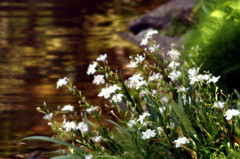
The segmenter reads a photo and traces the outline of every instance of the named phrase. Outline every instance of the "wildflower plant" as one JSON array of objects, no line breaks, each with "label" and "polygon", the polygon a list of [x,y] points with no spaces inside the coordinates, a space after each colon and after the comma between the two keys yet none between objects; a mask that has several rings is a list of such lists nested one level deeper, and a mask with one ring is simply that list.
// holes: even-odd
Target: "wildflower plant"
[{"label": "wildflower plant", "polygon": [[[108,64],[107,58],[107,54],[101,55],[88,66],[87,74],[94,76],[93,83],[103,87],[97,96],[108,100],[107,106],[111,108],[111,113],[114,117],[115,121],[101,118],[102,112],[102,108],[98,106],[93,106],[86,100],[81,91],[77,89],[70,80],[65,77],[57,82],[57,88],[66,87],[79,99],[79,106],[86,109],[82,112],[74,112],[74,106],[67,105],[51,113],[46,106],[37,109],[44,114],[44,119],[49,120],[49,125],[56,134],[56,138],[33,136],[24,139],[38,139],[50,141],[64,145],[69,148],[66,157],[91,159],[89,158],[161,158],[165,157],[172,158],[208,158],[214,153],[222,152],[226,154],[233,149],[237,149],[239,144],[240,128],[240,114],[239,110],[240,106],[240,96],[236,90],[235,93],[239,99],[233,98],[233,94],[229,95],[220,90],[216,84],[220,77],[216,77],[207,71],[201,73],[199,67],[190,67],[178,60],[181,54],[178,50],[173,49],[164,54],[165,50],[159,51],[159,47],[152,37],[158,32],[155,30],[150,30],[145,36],[141,43],[145,48],[145,53],[136,55],[136,57],[130,57],[130,61],[127,67],[134,70],[134,74],[125,80],[122,77],[121,72],[111,70]],[[106,121],[113,125],[115,128],[110,130],[102,123]],[[91,116],[96,119],[96,123],[87,119]],[[62,120],[57,120],[58,115],[62,117]],[[82,114],[81,116],[74,114]]]}]

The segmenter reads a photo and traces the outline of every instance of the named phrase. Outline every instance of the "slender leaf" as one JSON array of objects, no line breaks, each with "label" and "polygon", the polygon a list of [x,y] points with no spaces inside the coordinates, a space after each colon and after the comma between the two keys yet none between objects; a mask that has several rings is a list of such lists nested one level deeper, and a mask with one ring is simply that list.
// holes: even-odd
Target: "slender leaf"
[{"label": "slender leaf", "polygon": [[94,137],[93,131],[92,133],[91,128],[88,122],[88,121],[86,113],[84,115],[84,122],[87,124],[88,128],[88,133],[87,131],[88,136],[92,137],[93,135]]},{"label": "slender leaf", "polygon": [[192,126],[190,121],[187,117],[186,115],[181,109],[178,105],[173,99],[170,95],[166,94],[165,95],[169,100],[172,107],[172,108],[178,117],[180,121],[183,125],[186,131],[192,135],[195,135],[196,133]]},{"label": "slender leaf", "polygon": [[184,113],[184,111],[183,103],[180,91],[178,94],[178,105],[181,109]]},{"label": "slender leaf", "polygon": [[63,149],[59,149],[61,150],[57,150],[48,152],[44,152],[44,154],[70,154],[70,151]]},{"label": "slender leaf", "polygon": [[85,153],[86,152],[82,149],[81,149],[78,147],[67,142],[57,139],[49,137],[41,136],[29,136],[31,137],[27,137],[21,140],[40,140],[47,141],[59,144],[65,146],[69,147],[73,149],[77,152],[81,153]]},{"label": "slender leaf", "polygon": [[83,157],[75,155],[66,155],[64,156],[60,156],[49,158],[52,159],[83,159]]},{"label": "slender leaf", "polygon": [[236,94],[238,99],[237,104],[238,109],[240,109],[240,95],[236,89],[234,89],[235,94]]},{"label": "slender leaf", "polygon": [[238,99],[240,99],[240,95],[236,89],[234,89],[234,91],[236,94]]},{"label": "slender leaf", "polygon": [[126,135],[131,136],[129,132],[124,128],[117,123],[111,120],[107,120],[109,119],[105,120],[113,124],[125,133]]},{"label": "slender leaf", "polygon": [[147,101],[147,104],[146,104],[148,112],[151,114],[152,121],[156,121],[157,119],[156,113],[153,107],[157,107],[157,105],[153,102],[155,101],[151,101],[153,100],[145,94],[146,95],[144,95]]}]

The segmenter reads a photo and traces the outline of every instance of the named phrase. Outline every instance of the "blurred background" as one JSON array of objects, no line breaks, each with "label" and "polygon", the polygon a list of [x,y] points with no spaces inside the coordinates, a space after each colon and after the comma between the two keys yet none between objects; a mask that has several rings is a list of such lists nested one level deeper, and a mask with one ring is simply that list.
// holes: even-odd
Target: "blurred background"
[{"label": "blurred background", "polygon": [[58,79],[65,76],[72,80],[75,85],[81,90],[91,104],[95,105],[104,106],[102,98],[96,98],[99,88],[92,84],[93,77],[86,74],[89,63],[101,54],[108,53],[108,59],[113,69],[121,69],[125,75],[131,73],[126,67],[129,56],[137,53],[141,53],[141,49],[134,45],[123,40],[117,33],[127,31],[128,23],[135,18],[164,3],[167,0],[63,0],[0,0],[0,158],[24,158],[26,154],[30,154],[36,151],[53,150],[57,148],[57,145],[35,141],[30,144],[25,144],[19,140],[25,137],[32,135],[52,135],[51,131],[41,114],[36,111],[36,107],[41,106],[45,100],[50,109],[56,110],[58,105],[63,106],[67,104],[71,104],[77,107],[78,100],[65,89],[56,90],[56,83]]}]

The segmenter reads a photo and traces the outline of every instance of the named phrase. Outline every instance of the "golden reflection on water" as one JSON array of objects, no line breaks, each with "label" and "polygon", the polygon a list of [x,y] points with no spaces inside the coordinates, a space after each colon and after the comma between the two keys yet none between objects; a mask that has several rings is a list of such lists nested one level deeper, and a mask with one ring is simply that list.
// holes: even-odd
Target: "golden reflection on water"
[{"label": "golden reflection on water", "polygon": [[[108,53],[108,60],[113,69],[122,69],[125,75],[133,72],[125,67],[129,61],[128,57],[133,54],[142,52],[139,48],[125,41],[118,36],[117,32],[125,31],[127,27],[127,23],[141,13],[137,8],[148,9],[145,0],[131,1],[114,0],[90,1],[95,3],[88,3],[89,0],[78,1],[74,0],[69,1],[59,0],[58,3],[46,1],[41,2],[26,0],[18,3],[10,2],[4,0],[0,2],[0,122],[0,158],[2,158],[19,153],[28,153],[37,150],[44,150],[51,147],[42,144],[21,146],[20,139],[30,135],[51,135],[51,131],[47,125],[47,121],[43,120],[41,115],[36,110],[36,106],[41,106],[43,101],[47,101],[49,108],[55,111],[58,105],[62,106],[66,104],[78,105],[77,99],[64,89],[56,90],[56,80],[65,76],[72,80],[83,92],[90,104],[103,106],[105,101],[101,98],[96,98],[100,87],[94,86],[91,82],[94,77],[85,75],[89,63],[101,54]],[[162,2],[156,0],[157,4],[152,1],[153,7]]]}]

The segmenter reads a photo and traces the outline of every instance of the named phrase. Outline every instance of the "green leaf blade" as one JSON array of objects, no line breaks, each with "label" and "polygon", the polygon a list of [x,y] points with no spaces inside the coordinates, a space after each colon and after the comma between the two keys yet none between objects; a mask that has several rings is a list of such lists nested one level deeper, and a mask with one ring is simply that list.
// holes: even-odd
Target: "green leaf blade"
[{"label": "green leaf blade", "polygon": [[41,136],[29,136],[31,137],[27,137],[21,140],[41,140],[55,143],[68,147],[73,149],[77,152],[82,153],[86,153],[84,150],[76,146],[64,141],[57,139],[49,137]]}]

